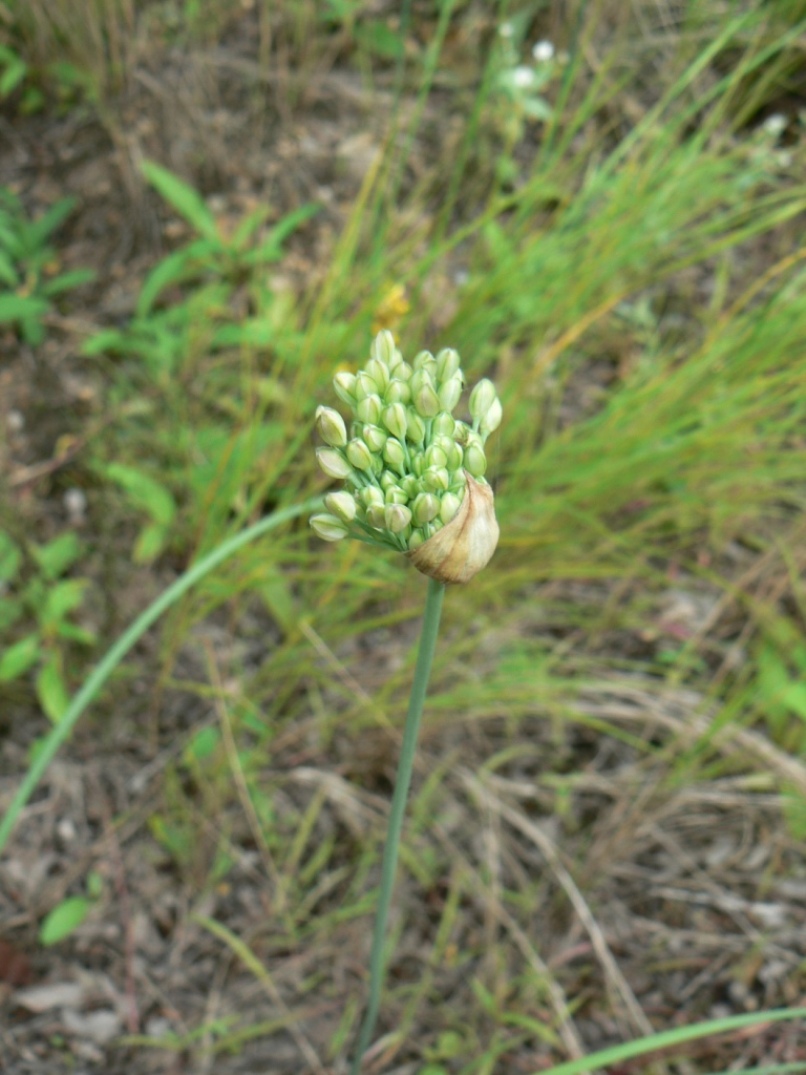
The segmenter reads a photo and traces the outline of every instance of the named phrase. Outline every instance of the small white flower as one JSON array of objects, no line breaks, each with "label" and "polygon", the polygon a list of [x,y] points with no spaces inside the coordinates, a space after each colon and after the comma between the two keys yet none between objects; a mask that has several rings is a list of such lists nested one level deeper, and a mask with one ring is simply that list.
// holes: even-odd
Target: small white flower
[{"label": "small white flower", "polygon": [[548,40],[541,40],[536,42],[532,49],[532,55],[535,61],[539,63],[544,63],[550,61],[554,56],[555,51],[553,43]]},{"label": "small white flower", "polygon": [[533,85],[535,78],[535,74],[531,67],[521,65],[513,69],[511,75],[512,83],[516,88],[526,89]]},{"label": "small white flower", "polygon": [[507,39],[512,38],[514,32],[514,28],[512,22],[504,22],[498,27],[498,32],[501,37]]},{"label": "small white flower", "polygon": [[775,138],[779,137],[786,128],[788,124],[788,120],[786,116],[780,113],[773,113],[766,118],[763,123],[763,130],[769,135]]}]

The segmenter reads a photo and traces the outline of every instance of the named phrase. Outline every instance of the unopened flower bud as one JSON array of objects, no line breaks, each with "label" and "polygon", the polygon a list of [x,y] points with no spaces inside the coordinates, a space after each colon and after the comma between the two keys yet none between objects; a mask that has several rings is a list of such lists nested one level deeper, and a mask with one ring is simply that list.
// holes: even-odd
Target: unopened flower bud
[{"label": "unopened flower bud", "polygon": [[403,489],[396,485],[392,485],[385,489],[384,499],[386,504],[393,504],[406,505],[409,498]]},{"label": "unopened flower bud", "polygon": [[356,376],[348,372],[339,372],[334,376],[333,385],[335,392],[344,403],[351,407],[355,404],[355,396]]},{"label": "unopened flower bud", "polygon": [[426,418],[433,418],[440,412],[440,399],[433,387],[426,383],[422,383],[418,390],[413,393],[413,403],[416,410],[421,417]]},{"label": "unopened flower bud", "polygon": [[440,382],[445,382],[452,378],[459,371],[460,363],[460,357],[457,351],[451,348],[444,348],[436,355],[437,375]]},{"label": "unopened flower bud", "polygon": [[463,390],[463,384],[460,378],[455,376],[443,382],[440,387],[438,394],[440,403],[443,411],[451,412],[459,401]]},{"label": "unopened flower bud", "polygon": [[376,359],[371,359],[366,368],[365,372],[375,381],[381,393],[383,393],[390,382],[390,376],[389,369],[385,362],[382,362]]},{"label": "unopened flower bud", "polygon": [[360,402],[361,400],[370,395],[379,395],[379,387],[377,382],[364,371],[359,371],[355,380],[355,387],[354,391],[356,400]]},{"label": "unopened flower bud", "polygon": [[413,373],[412,367],[404,361],[400,361],[395,367],[394,372],[394,377],[405,382],[409,381]]},{"label": "unopened flower bud", "polygon": [[469,409],[474,422],[481,421],[497,397],[495,388],[493,382],[486,378],[478,382],[471,393],[469,401]]},{"label": "unopened flower bud", "polygon": [[396,486],[398,481],[398,476],[392,470],[384,470],[379,477],[379,481],[381,488],[385,494],[387,490]]},{"label": "unopened flower bud", "polygon": [[394,534],[401,533],[411,522],[411,512],[409,508],[400,504],[389,504],[384,510],[384,520],[386,528]]},{"label": "unopened flower bud", "polygon": [[448,470],[444,467],[428,467],[425,471],[423,475],[422,481],[427,490],[434,492],[442,492],[448,489],[450,482],[450,478]]},{"label": "unopened flower bud", "polygon": [[415,499],[412,505],[412,519],[414,524],[418,527],[433,520],[440,512],[440,501],[437,496],[431,493],[421,493]]},{"label": "unopened flower bud", "polygon": [[467,582],[489,562],[498,542],[499,530],[495,517],[493,492],[489,485],[477,482],[471,475],[467,480],[466,492],[456,513],[450,521],[420,545],[413,548],[410,537],[408,556],[417,568],[428,576],[444,583]]},{"label": "unopened flower bud", "polygon": [[354,498],[351,493],[344,490],[330,493],[325,496],[325,505],[330,513],[346,523],[350,522],[355,518],[357,511],[357,506]]},{"label": "unopened flower bud", "polygon": [[357,417],[361,422],[374,425],[379,425],[382,412],[382,404],[380,396],[375,392],[359,400],[356,406],[355,411]]},{"label": "unopened flower bud", "polygon": [[438,446],[432,443],[427,449],[425,453],[425,462],[427,467],[445,467],[447,464],[447,454]]},{"label": "unopened flower bud", "polygon": [[388,404],[394,404],[395,402],[408,403],[411,398],[411,390],[408,382],[395,377],[390,382],[384,393],[384,401]]},{"label": "unopened flower bud", "polygon": [[487,462],[483,448],[476,441],[472,441],[464,450],[464,457],[463,461],[464,467],[474,478],[482,478],[486,472]]},{"label": "unopened flower bud", "polygon": [[426,537],[422,529],[414,529],[408,540],[408,546],[410,554],[422,545],[426,539]]},{"label": "unopened flower bud", "polygon": [[385,505],[381,504],[372,504],[366,510],[366,519],[368,524],[372,527],[378,529],[385,529]]},{"label": "unopened flower bud", "polygon": [[385,430],[376,425],[370,425],[368,424],[363,426],[362,433],[362,438],[372,452],[376,453],[382,450],[386,442],[388,435]]},{"label": "unopened flower bud", "polygon": [[349,442],[346,448],[346,456],[351,465],[357,469],[363,471],[368,471],[372,469],[373,461],[373,456],[368,447],[361,438],[355,438]]},{"label": "unopened flower bud", "polygon": [[316,454],[317,462],[322,470],[327,476],[338,479],[344,479],[350,476],[352,472],[352,468],[341,452],[333,448],[316,448]]},{"label": "unopened flower bud", "polygon": [[425,436],[425,426],[423,420],[417,413],[409,412],[406,435],[406,439],[413,444],[420,445],[423,443]]},{"label": "unopened flower bud", "polygon": [[377,360],[390,366],[397,350],[392,332],[388,329],[384,329],[377,333],[370,347],[370,354],[371,360]]},{"label": "unopened flower bud", "polygon": [[453,438],[457,422],[447,411],[442,411],[433,419],[432,429],[433,435],[445,436]]},{"label": "unopened flower bud", "polygon": [[348,532],[347,528],[341,520],[332,514],[324,513],[314,515],[310,519],[310,524],[319,537],[327,541],[333,542],[338,541],[346,537]]},{"label": "unopened flower bud", "polygon": [[422,350],[417,353],[412,361],[412,367],[414,371],[427,370],[436,372],[436,364],[433,354],[427,350]]},{"label": "unopened flower bud", "polygon": [[360,501],[366,510],[373,505],[378,505],[383,506],[384,502],[384,496],[382,490],[374,485],[370,485],[360,490],[357,494]]},{"label": "unopened flower bud", "polygon": [[451,492],[447,492],[442,497],[439,510],[439,517],[443,524],[450,523],[458,511],[461,505],[461,498]]},{"label": "unopened flower bud", "polygon": [[472,431],[468,425],[461,421],[456,421],[453,434],[453,438],[457,444],[463,447],[468,444],[472,435]]},{"label": "unopened flower bud", "polygon": [[382,411],[382,420],[383,424],[395,438],[401,441],[405,439],[408,424],[406,407],[400,402],[389,405]]},{"label": "unopened flower bud", "polygon": [[332,408],[321,406],[316,410],[316,427],[320,435],[327,445],[334,447],[344,447],[347,442],[347,433],[345,423],[341,415]]},{"label": "unopened flower bud", "polygon": [[485,438],[496,429],[499,427],[502,419],[502,406],[500,400],[496,397],[484,416],[482,418],[479,425],[479,433]]},{"label": "unopened flower bud", "polygon": [[403,444],[398,440],[389,436],[383,448],[383,459],[389,466],[401,472],[406,463],[406,454]]}]

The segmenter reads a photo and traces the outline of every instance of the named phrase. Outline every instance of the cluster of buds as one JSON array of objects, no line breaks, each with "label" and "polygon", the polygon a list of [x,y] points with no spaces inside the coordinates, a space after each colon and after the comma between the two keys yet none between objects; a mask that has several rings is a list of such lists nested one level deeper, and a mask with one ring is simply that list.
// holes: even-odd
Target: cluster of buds
[{"label": "cluster of buds", "polygon": [[348,487],[325,497],[327,512],[314,515],[310,521],[315,532],[327,541],[336,541],[348,536],[404,552],[422,572],[443,582],[465,582],[487,564],[499,540],[491,489],[484,477],[487,466],[484,443],[501,422],[502,408],[491,380],[484,379],[475,386],[469,398],[470,424],[452,417],[465,385],[458,352],[447,348],[435,355],[423,350],[410,363],[405,362],[390,331],[384,330],[374,338],[367,366],[355,374],[340,371],[333,380],[336,393],[353,414],[349,426],[334,408],[318,407],[315,424],[324,445],[317,449],[318,464],[327,476],[348,482]]}]

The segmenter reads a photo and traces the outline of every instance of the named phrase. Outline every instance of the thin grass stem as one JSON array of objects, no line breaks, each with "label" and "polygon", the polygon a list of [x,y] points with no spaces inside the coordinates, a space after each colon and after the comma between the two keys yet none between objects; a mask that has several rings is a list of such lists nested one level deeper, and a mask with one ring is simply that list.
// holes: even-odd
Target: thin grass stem
[{"label": "thin grass stem", "polygon": [[422,714],[438,633],[445,587],[442,583],[429,579],[426,603],[415,671],[406,719],[383,857],[381,879],[370,960],[369,998],[350,1075],[358,1075],[378,1017],[384,978],[384,944],[399,851],[400,840]]}]

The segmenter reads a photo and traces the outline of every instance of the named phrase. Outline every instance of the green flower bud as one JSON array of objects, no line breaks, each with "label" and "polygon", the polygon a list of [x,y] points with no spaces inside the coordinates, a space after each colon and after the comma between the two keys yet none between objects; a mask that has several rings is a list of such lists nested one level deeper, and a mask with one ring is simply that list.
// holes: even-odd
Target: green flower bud
[{"label": "green flower bud", "polygon": [[411,512],[409,508],[400,504],[389,504],[384,510],[384,519],[386,529],[395,534],[399,533],[404,530],[411,524]]},{"label": "green flower bud", "polygon": [[351,407],[355,404],[355,396],[356,376],[348,372],[338,372],[333,379],[333,386],[336,393],[343,402]]},{"label": "green flower bud", "polygon": [[413,393],[413,403],[418,414],[424,418],[433,418],[440,412],[440,400],[433,387],[426,383],[422,383],[418,390]]},{"label": "green flower bud", "polygon": [[412,474],[417,478],[421,478],[425,468],[424,454],[420,452],[410,457],[410,464],[409,468]]},{"label": "green flower bud", "polygon": [[432,425],[432,432],[434,436],[445,436],[453,439],[456,424],[455,419],[446,411],[441,411],[434,419]]},{"label": "green flower bud", "polygon": [[478,382],[471,393],[469,401],[469,409],[474,422],[481,421],[497,397],[495,388],[493,382],[486,378]]},{"label": "green flower bud", "polygon": [[377,333],[370,347],[370,359],[379,361],[390,366],[397,350],[392,332],[388,329],[384,329]]},{"label": "green flower bud", "polygon": [[415,525],[420,526],[433,520],[440,512],[440,501],[438,497],[431,493],[421,493],[415,499],[412,505],[412,519]]},{"label": "green flower bud", "polygon": [[352,494],[343,490],[330,493],[325,496],[325,505],[330,513],[347,524],[355,518],[357,511],[357,507],[355,499]]},{"label": "green flower bud", "polygon": [[316,454],[317,462],[324,473],[331,478],[344,479],[350,476],[352,472],[352,468],[341,452],[333,448],[316,448]]},{"label": "green flower bud", "polygon": [[345,423],[341,415],[335,409],[319,406],[316,412],[316,427],[320,435],[327,445],[334,447],[344,447],[347,442],[347,433]]},{"label": "green flower bud", "polygon": [[438,446],[431,444],[426,451],[424,458],[427,467],[445,467],[447,463],[447,456],[445,452],[441,450]]},{"label": "green flower bud", "polygon": [[408,421],[406,435],[406,439],[413,444],[420,445],[424,442],[426,432],[424,423],[421,417],[415,411],[408,411]]},{"label": "green flower bud", "polygon": [[368,424],[363,426],[362,434],[362,438],[373,453],[381,452],[386,442],[388,435],[386,431],[377,426]]},{"label": "green flower bud", "polygon": [[464,450],[464,457],[463,459],[464,467],[474,478],[480,478],[484,476],[487,466],[487,460],[483,449],[479,443],[472,441]]},{"label": "green flower bud", "polygon": [[412,367],[404,361],[400,361],[395,367],[394,372],[394,377],[405,382],[409,381],[413,373]]},{"label": "green flower bud", "polygon": [[311,526],[318,536],[327,541],[333,542],[338,541],[346,537],[348,532],[347,528],[341,520],[332,514],[322,513],[311,517],[309,521]]},{"label": "green flower bud", "polygon": [[435,437],[432,443],[433,447],[437,448],[444,454],[445,458],[443,465],[447,466],[452,471],[461,466],[463,457],[462,450],[451,437]]},{"label": "green flower bud", "polygon": [[481,420],[479,426],[479,431],[482,436],[486,438],[492,432],[499,427],[502,419],[502,406],[500,401],[497,396]]},{"label": "green flower bud", "polygon": [[398,481],[398,476],[392,470],[384,470],[379,477],[379,484],[384,491],[397,485]]},{"label": "green flower bud", "polygon": [[390,374],[388,366],[383,362],[376,359],[371,359],[366,368],[365,371],[375,382],[378,386],[380,392],[383,393],[390,383]]},{"label": "green flower bud", "polygon": [[380,396],[376,393],[364,397],[358,401],[355,411],[356,415],[361,422],[374,425],[379,425],[382,412],[382,404]]},{"label": "green flower bud", "polygon": [[438,393],[441,406],[444,411],[451,412],[459,401],[463,390],[463,384],[460,377],[453,377],[443,382],[440,387]]},{"label": "green flower bud", "polygon": [[364,371],[359,371],[355,380],[355,400],[360,401],[370,395],[379,395],[379,387],[376,381]]},{"label": "green flower bud", "polygon": [[414,529],[408,540],[408,548],[410,552],[420,547],[426,539],[424,532],[420,529]]},{"label": "green flower bud", "polygon": [[383,506],[384,502],[384,495],[382,491],[379,487],[372,485],[361,489],[357,494],[358,498],[365,509],[369,509],[373,505],[378,505]]},{"label": "green flower bud", "polygon": [[386,525],[385,522],[385,515],[386,507],[382,504],[371,504],[366,511],[366,519],[368,524],[375,529],[384,529]]},{"label": "green flower bud", "polygon": [[386,504],[397,504],[406,505],[409,499],[404,490],[396,485],[388,487],[385,491],[385,500]]},{"label": "green flower bud", "polygon": [[466,474],[463,468],[459,467],[451,472],[450,479],[449,491],[461,497],[463,495],[467,482]]},{"label": "green flower bud", "polygon": [[388,404],[393,404],[397,402],[408,403],[411,398],[411,390],[408,382],[393,377],[384,393],[384,401]]},{"label": "green flower bud", "polygon": [[383,410],[382,415],[382,420],[383,424],[395,438],[402,442],[405,438],[408,424],[407,417],[407,410],[401,401],[390,405]]},{"label": "green flower bud", "polygon": [[361,438],[355,438],[349,442],[346,448],[346,455],[348,460],[352,466],[361,471],[371,471],[373,464],[373,456],[368,447]]},{"label": "green flower bud", "polygon": [[459,372],[460,362],[460,357],[457,351],[451,348],[444,348],[436,355],[437,375],[440,382],[446,382],[452,378]]},{"label": "green flower bud", "polygon": [[442,492],[448,489],[450,482],[450,478],[448,470],[443,467],[428,467],[424,472],[422,480],[423,484],[428,491],[435,492]]},{"label": "green flower bud", "polygon": [[431,370],[433,363],[433,369],[436,370],[436,364],[433,354],[427,350],[420,350],[412,361],[412,367],[416,372],[425,369]]},{"label": "green flower bud", "polygon": [[461,504],[461,498],[450,492],[446,492],[442,497],[440,505],[439,515],[441,522],[445,525],[449,523],[455,516]]},{"label": "green flower bud", "polygon": [[406,463],[406,454],[403,444],[398,440],[389,436],[383,448],[383,459],[389,466],[402,473]]},{"label": "green flower bud", "polygon": [[456,421],[453,436],[454,441],[459,445],[464,447],[469,443],[472,431],[468,425],[461,421]]},{"label": "green flower bud", "polygon": [[406,475],[399,480],[400,487],[406,492],[409,501],[417,496],[419,489],[418,480],[412,475]]}]

